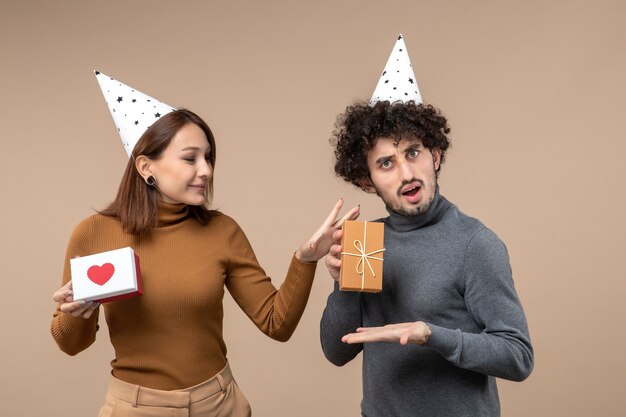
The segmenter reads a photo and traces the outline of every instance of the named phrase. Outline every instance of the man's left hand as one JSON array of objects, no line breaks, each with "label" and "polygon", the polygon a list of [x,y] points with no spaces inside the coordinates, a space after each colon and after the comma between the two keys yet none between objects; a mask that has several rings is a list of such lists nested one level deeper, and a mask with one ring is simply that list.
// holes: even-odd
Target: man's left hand
[{"label": "man's left hand", "polygon": [[350,344],[377,342],[396,342],[402,345],[413,344],[423,345],[427,342],[431,334],[431,329],[427,324],[421,321],[414,322],[393,324],[380,327],[365,327],[357,328],[356,333],[351,333],[342,337],[342,342]]}]

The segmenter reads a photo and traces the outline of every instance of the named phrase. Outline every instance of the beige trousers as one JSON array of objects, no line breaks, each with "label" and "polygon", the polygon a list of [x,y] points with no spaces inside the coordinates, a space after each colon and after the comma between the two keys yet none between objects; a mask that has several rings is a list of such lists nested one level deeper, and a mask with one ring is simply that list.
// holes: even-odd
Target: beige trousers
[{"label": "beige trousers", "polygon": [[252,415],[249,403],[237,385],[227,364],[223,370],[210,379],[193,387],[171,391],[156,390],[127,383],[112,377],[107,391],[106,402],[100,412],[99,417],[223,417],[229,416],[236,417],[248,417]]}]

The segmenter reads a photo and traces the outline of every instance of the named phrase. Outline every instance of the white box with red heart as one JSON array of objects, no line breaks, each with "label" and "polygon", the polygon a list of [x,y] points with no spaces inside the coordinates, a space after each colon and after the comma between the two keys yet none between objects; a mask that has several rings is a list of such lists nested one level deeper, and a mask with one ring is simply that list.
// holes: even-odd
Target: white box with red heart
[{"label": "white box with red heart", "polygon": [[73,291],[75,300],[107,302],[142,294],[142,288],[139,259],[131,247],[123,248],[72,259],[70,261]]}]

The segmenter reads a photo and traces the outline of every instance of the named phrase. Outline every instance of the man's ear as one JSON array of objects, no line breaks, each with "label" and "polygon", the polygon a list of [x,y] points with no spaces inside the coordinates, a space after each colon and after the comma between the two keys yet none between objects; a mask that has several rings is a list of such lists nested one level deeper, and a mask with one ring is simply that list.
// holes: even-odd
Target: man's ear
[{"label": "man's ear", "polygon": [[144,155],[139,155],[135,160],[135,166],[140,176],[145,180],[149,177],[153,175],[152,168],[152,160]]},{"label": "man's ear", "polygon": [[431,151],[433,158],[433,162],[435,171],[438,171],[440,167],[441,159],[441,150],[437,148],[433,149]]},{"label": "man's ear", "polygon": [[376,194],[376,190],[371,181],[369,178],[364,178],[362,179],[357,181],[360,188],[364,190],[365,192],[374,194],[375,192]]}]

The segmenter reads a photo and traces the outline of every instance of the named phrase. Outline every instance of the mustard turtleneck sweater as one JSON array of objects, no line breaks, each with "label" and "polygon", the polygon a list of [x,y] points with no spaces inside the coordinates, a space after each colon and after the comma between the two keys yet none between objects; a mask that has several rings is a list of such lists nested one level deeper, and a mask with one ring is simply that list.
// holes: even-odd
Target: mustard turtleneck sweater
[{"label": "mustard turtleneck sweater", "polygon": [[[224,286],[228,289],[236,302],[261,331],[276,340],[285,341],[292,335],[303,313],[313,281],[316,264],[299,262],[294,256],[283,284],[276,290],[258,262],[247,238],[236,222],[225,214],[216,211],[205,227],[189,216],[187,206],[163,204],[159,216],[159,226],[147,237],[138,238],[124,232],[118,219],[96,214],[82,221],[73,232],[66,252],[63,285],[71,279],[69,259],[124,247],[131,246],[140,259],[143,288],[143,296],[106,303],[101,308],[104,312],[116,358],[111,361],[113,375],[120,380],[150,388],[172,390],[193,386],[212,377],[226,365],[226,348],[223,338],[223,306]],[[81,352],[94,342],[98,328],[98,310],[88,320],[60,312],[58,306],[52,317],[51,333],[61,350],[71,355]]]}]

